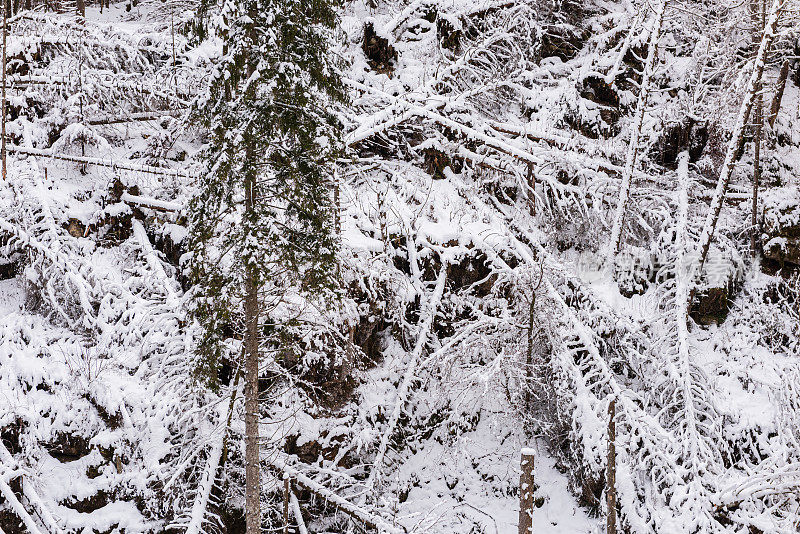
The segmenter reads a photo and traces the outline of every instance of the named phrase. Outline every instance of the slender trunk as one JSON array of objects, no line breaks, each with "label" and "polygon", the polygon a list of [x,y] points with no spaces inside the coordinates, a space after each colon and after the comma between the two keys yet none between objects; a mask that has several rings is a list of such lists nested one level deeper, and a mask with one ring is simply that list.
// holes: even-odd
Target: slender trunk
[{"label": "slender trunk", "polygon": [[6,73],[7,55],[7,11],[4,3],[3,12],[3,23],[2,31],[3,35],[2,66],[2,118],[2,139],[0,142],[0,149],[2,161],[2,175],[3,181],[7,181],[7,162],[6,139],[6,93],[7,77]]},{"label": "slender trunk", "polygon": [[616,433],[615,421],[616,407],[616,399],[612,399],[609,405],[608,412],[609,417],[608,428],[608,446],[607,469],[606,493],[607,507],[607,534],[616,534],[616,453],[615,449]]},{"label": "slender trunk", "polygon": [[[260,500],[260,483],[259,389],[259,323],[258,274],[250,258],[247,259],[245,278],[245,300],[244,305],[246,327],[245,338],[245,423],[246,445],[245,449],[246,473],[246,534],[260,534],[261,519]],[[251,132],[246,132],[245,151],[246,170],[245,183],[245,220],[250,219],[256,208],[257,167],[254,163],[257,157]],[[248,58],[248,78],[255,72],[255,58]],[[256,42],[254,29],[250,29],[251,44]],[[251,18],[255,21],[256,16],[252,13]]]},{"label": "slender trunk", "polygon": [[85,21],[85,0],[77,0],[76,4],[78,17],[81,24]]},{"label": "slender trunk", "polygon": [[[753,179],[753,188],[751,218],[751,255],[755,258],[759,233],[758,224],[758,191],[761,174],[761,151],[763,124],[762,108],[763,109],[762,85],[760,79],[756,87],[756,95],[754,105],[754,156]],[[755,23],[753,39],[754,43],[760,43],[763,32],[765,12],[765,7],[762,0],[755,0],[753,4]]]},{"label": "slender trunk", "polygon": [[758,192],[761,175],[761,160],[762,128],[763,121],[762,116],[762,97],[760,94],[756,97],[755,108],[754,157],[753,180],[753,188],[751,218],[751,255],[755,257],[757,250],[757,245],[759,232],[758,223]]},{"label": "slender trunk", "polygon": [[790,62],[787,58],[783,64],[777,81],[776,88],[770,109],[769,121],[770,127],[773,127],[780,108],[790,68]]},{"label": "slender trunk", "polygon": [[[260,464],[259,433],[258,369],[259,365],[259,345],[258,332],[259,314],[258,291],[254,269],[248,265],[245,283],[245,319],[246,323],[245,342],[245,419],[246,449],[245,454],[246,470],[246,534],[259,534],[261,518],[260,507]],[[252,210],[252,198],[253,190],[250,179],[248,180],[247,205]]]},{"label": "slender trunk", "polygon": [[289,530],[289,497],[291,490],[291,486],[290,479],[288,473],[284,473],[283,504],[283,534],[288,534]]},{"label": "slender trunk", "polygon": [[533,173],[533,164],[528,161],[527,170],[527,185],[529,188],[529,193],[531,202],[530,205],[530,214],[535,215],[536,208],[535,185],[535,177]]},{"label": "slender trunk", "polygon": [[335,232],[338,237],[341,238],[341,212],[340,189],[340,179],[337,173],[334,170],[334,189],[333,193],[335,210],[334,225]]},{"label": "slender trunk", "polygon": [[[528,329],[527,336],[526,359],[526,372],[525,395],[525,408],[526,412],[525,417],[526,422],[532,406],[531,384],[533,380],[533,351],[534,333],[535,303],[536,295],[535,288],[532,292],[529,306]],[[530,437],[532,433],[530,428],[528,428],[526,434]]]}]

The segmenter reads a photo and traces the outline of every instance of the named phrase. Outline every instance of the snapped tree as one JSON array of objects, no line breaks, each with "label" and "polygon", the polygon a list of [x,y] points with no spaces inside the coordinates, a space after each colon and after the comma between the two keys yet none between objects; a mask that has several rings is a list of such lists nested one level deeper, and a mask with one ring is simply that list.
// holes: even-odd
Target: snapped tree
[{"label": "snapped tree", "polygon": [[224,50],[205,95],[197,101],[193,113],[196,123],[209,131],[206,152],[207,167],[190,206],[191,259],[189,263],[194,284],[193,317],[200,323],[203,333],[198,344],[198,376],[213,388],[217,382],[217,371],[231,339],[241,339],[244,363],[246,519],[247,534],[260,532],[259,375],[260,356],[266,344],[278,345],[277,332],[284,319],[279,310],[315,295],[335,290],[337,241],[334,230],[333,167],[342,147],[335,107],[346,98],[330,48],[336,17],[332,0],[226,0],[214,23],[221,34]]}]

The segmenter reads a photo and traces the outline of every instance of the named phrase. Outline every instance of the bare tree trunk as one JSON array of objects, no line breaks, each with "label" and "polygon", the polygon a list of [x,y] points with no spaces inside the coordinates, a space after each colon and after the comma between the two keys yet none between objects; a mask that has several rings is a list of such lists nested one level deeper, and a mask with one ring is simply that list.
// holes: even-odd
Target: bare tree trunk
[{"label": "bare tree trunk", "polygon": [[[261,534],[260,486],[259,377],[259,322],[260,314],[258,294],[258,274],[251,258],[247,258],[245,269],[245,298],[244,307],[246,328],[244,341],[245,345],[245,432],[246,534]],[[245,139],[245,219],[255,212],[257,200],[257,167],[255,163],[257,157],[251,132],[245,132]],[[256,59],[250,56],[247,61],[248,78],[252,76],[256,69]],[[248,35],[252,47],[257,41],[255,25],[251,23]],[[249,14],[252,20],[258,19],[253,6]]]},{"label": "bare tree trunk", "polygon": [[85,0],[77,0],[76,3],[77,10],[77,14],[79,18],[79,22],[82,23],[85,21]]},{"label": "bare tree trunk", "polygon": [[289,504],[291,488],[290,477],[289,479],[288,473],[284,473],[284,477],[283,482],[284,482],[283,495],[283,534],[288,534],[289,530]]},{"label": "bare tree trunk", "polygon": [[341,211],[340,188],[340,178],[337,172],[334,170],[334,184],[333,196],[335,212],[334,223],[334,229],[337,237],[341,238]]},{"label": "bare tree trunk", "polygon": [[520,499],[520,505],[518,525],[518,534],[533,534],[533,525],[532,518],[534,503],[534,453],[533,449],[523,448],[521,452],[521,464],[520,487],[519,491]]},{"label": "bare tree trunk", "polygon": [[530,410],[532,405],[531,384],[533,377],[533,349],[534,333],[535,303],[536,295],[534,289],[531,295],[531,299],[529,305],[528,330],[527,335],[526,360],[526,374],[525,397],[525,408],[526,412]]},{"label": "bare tree trunk", "polygon": [[3,22],[2,31],[3,35],[2,66],[2,127],[0,147],[2,162],[2,175],[3,181],[7,181],[7,162],[6,139],[6,94],[7,76],[6,72],[7,58],[7,14],[6,5],[4,2],[3,9]]},{"label": "bare tree trunk", "polygon": [[[246,449],[245,454],[246,470],[246,534],[259,534],[261,521],[260,504],[260,464],[259,431],[258,375],[259,359],[259,345],[258,332],[259,314],[258,291],[255,274],[252,267],[248,265],[245,284],[245,319],[246,323],[245,342],[245,419]],[[246,205],[252,210],[254,181],[248,178],[247,197]]]},{"label": "bare tree trunk", "polygon": [[616,409],[616,399],[612,399],[609,405],[608,412],[609,417],[608,426],[608,446],[607,469],[606,493],[607,507],[607,534],[616,534],[616,453],[615,449],[616,433],[615,421]]},{"label": "bare tree trunk", "polygon": [[535,185],[535,176],[533,172],[533,164],[528,161],[527,168],[527,185],[530,189],[530,214],[535,216],[536,208]]},{"label": "bare tree trunk", "polygon": [[[751,218],[751,255],[755,257],[757,250],[757,245],[759,232],[758,225],[758,191],[761,174],[761,150],[763,126],[763,98],[761,93],[762,85],[760,79],[756,86],[756,95],[754,105],[754,152],[753,187]],[[765,19],[765,9],[764,0],[754,0],[753,5],[754,24],[753,43],[761,43]]]},{"label": "bare tree trunk", "polygon": [[785,60],[782,66],[776,85],[776,89],[770,109],[769,123],[771,128],[773,127],[780,108],[782,99],[785,89],[790,67],[790,60]]}]

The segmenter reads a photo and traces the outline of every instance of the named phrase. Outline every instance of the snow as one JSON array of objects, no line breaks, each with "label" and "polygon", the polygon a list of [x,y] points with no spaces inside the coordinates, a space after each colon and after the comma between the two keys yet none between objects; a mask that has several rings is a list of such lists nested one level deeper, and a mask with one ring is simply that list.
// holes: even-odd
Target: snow
[{"label": "snow", "polygon": [[0,318],[4,318],[11,314],[22,312],[22,305],[24,301],[24,291],[19,279],[12,278],[7,280],[0,280]]},{"label": "snow", "polygon": [[[534,58],[547,31],[572,28],[571,13],[550,14],[529,2],[410,1],[400,4],[357,0],[342,6],[342,37],[333,45],[343,58],[350,103],[338,110],[349,153],[340,163],[342,295],[339,302],[313,303],[293,294],[273,318],[299,303],[296,345],[261,364],[273,385],[262,411],[263,458],[272,473],[288,473],[306,489],[290,496],[292,512],[309,532],[346,531],[345,513],[378,524],[383,530],[451,534],[516,532],[519,511],[520,456],[534,455],[534,531],[547,534],[603,532],[609,402],[617,400],[617,492],[621,520],[632,533],[743,532],[752,524],[766,532],[791,532],[797,519],[799,335],[793,275],[766,275],[747,253],[748,206],[731,209],[722,202],[729,187],[746,200],[748,148],[736,170],[731,149],[713,198],[707,180],[717,181],[715,138],[698,163],[681,154],[676,171],[654,163],[656,142],[670,121],[690,116],[709,123],[710,132],[742,129],[743,95],[752,84],[751,69],[737,82],[735,32],[661,3],[655,12],[632,3],[589,2],[581,26],[592,34],[573,58]],[[224,47],[219,36],[191,44],[182,32],[192,13],[168,13],[171,3],[143,0],[129,12],[119,3],[102,12],[90,5],[83,29],[67,18],[44,12],[19,21],[8,49],[31,55],[47,42],[53,56],[15,79],[13,106],[35,102],[43,108],[12,120],[8,182],[0,185],[1,256],[23,261],[19,274],[0,283],[0,428],[21,432],[13,454],[0,456],[0,470],[24,476],[25,498],[14,501],[5,481],[3,511],[32,521],[27,530],[159,532],[171,526],[199,534],[209,523],[219,494],[231,508],[242,507],[242,395],[224,382],[216,392],[201,388],[194,373],[200,329],[191,316],[185,268],[157,249],[164,237],[186,258],[191,237],[184,219],[202,174],[204,136],[181,112],[199,94]],[[765,232],[786,232],[800,226],[798,88],[789,83],[761,193]],[[731,311],[720,325],[698,325],[686,314],[692,290],[731,283]],[[579,85],[591,75],[607,81],[621,102],[617,124],[598,135],[601,106],[580,96]],[[399,54],[391,72],[373,72],[362,50],[363,27],[369,21]],[[641,51],[649,40],[644,91],[631,84],[627,50]],[[438,18],[463,31],[461,49],[444,47],[429,7]],[[646,275],[634,295],[621,290],[629,260]],[[263,506],[280,515],[280,488],[266,475]],[[425,149],[441,151],[451,163],[434,180]],[[241,341],[234,335],[223,340],[226,365],[238,362]],[[118,236],[103,226],[109,216],[136,215]],[[704,279],[688,284],[706,241],[710,244]],[[85,120],[152,115],[162,119],[102,125]],[[56,453],[66,436],[79,440],[77,458]],[[599,261],[620,236],[613,273]],[[728,7],[731,25],[748,20],[747,7]],[[119,203],[109,203],[109,187],[119,181],[127,188]],[[85,225],[85,237],[68,234],[70,218]],[[171,16],[175,14],[177,63],[172,64]],[[712,516],[713,505],[734,504],[722,519]],[[73,66],[79,58],[85,70],[78,88]],[[707,72],[732,71],[710,81]]]}]

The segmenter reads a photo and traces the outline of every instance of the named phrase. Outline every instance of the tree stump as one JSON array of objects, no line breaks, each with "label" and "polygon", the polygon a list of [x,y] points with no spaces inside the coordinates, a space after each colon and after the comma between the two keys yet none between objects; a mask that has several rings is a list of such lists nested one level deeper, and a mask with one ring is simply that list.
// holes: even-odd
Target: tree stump
[{"label": "tree stump", "polygon": [[520,497],[519,523],[518,534],[533,534],[533,524],[532,519],[534,504],[534,450],[529,448],[523,448],[521,451],[521,464],[520,487],[519,493]]}]

